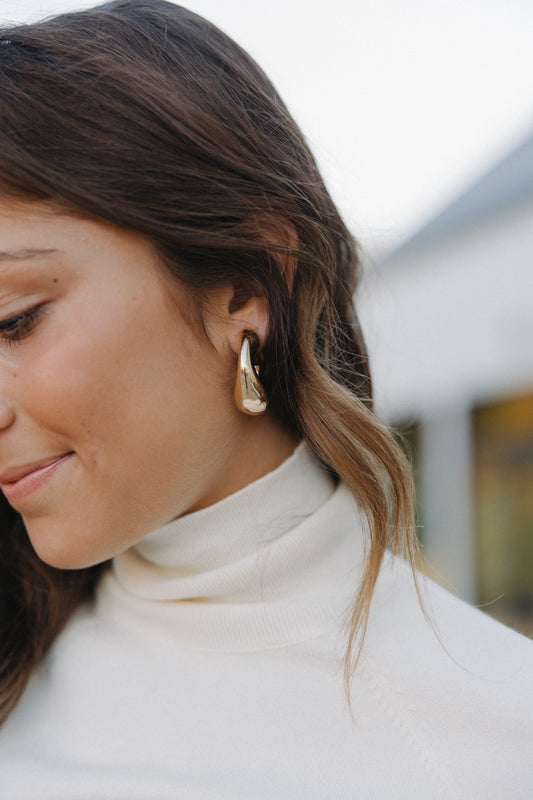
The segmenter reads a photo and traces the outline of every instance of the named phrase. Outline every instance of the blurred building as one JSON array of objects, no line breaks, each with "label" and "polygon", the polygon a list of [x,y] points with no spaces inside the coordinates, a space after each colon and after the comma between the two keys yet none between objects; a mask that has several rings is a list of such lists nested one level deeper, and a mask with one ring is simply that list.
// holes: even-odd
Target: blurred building
[{"label": "blurred building", "polygon": [[379,413],[402,430],[411,446],[418,485],[422,543],[435,579],[522,631],[533,635],[533,134],[419,231],[370,271],[358,301],[364,328],[367,334]]}]

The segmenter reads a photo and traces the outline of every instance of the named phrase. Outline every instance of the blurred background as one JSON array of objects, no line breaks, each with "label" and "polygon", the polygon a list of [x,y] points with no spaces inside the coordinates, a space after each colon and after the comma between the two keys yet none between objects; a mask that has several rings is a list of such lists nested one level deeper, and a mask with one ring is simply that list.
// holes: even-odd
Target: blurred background
[{"label": "blurred background", "polygon": [[[333,195],[362,246],[365,279],[356,300],[368,341],[379,413],[402,432],[413,461],[418,489],[419,531],[429,573],[448,588],[526,634],[533,635],[533,5],[527,0],[278,0],[190,0],[184,5],[216,23],[246,48],[271,77],[307,137]],[[89,0],[0,0],[0,20],[22,22],[95,4]]]}]

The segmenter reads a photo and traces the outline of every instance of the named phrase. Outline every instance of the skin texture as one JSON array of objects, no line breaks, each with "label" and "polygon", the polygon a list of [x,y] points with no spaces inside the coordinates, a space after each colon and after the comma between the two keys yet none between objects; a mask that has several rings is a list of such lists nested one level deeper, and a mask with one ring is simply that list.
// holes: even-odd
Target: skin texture
[{"label": "skin texture", "polygon": [[[233,401],[236,360],[242,330],[252,328],[263,342],[269,328],[265,298],[252,296],[236,311],[232,310],[233,287],[217,290],[209,298],[212,311],[205,321],[209,339],[181,313],[147,239],[109,225],[65,215],[46,203],[26,203],[0,199],[0,475],[19,466],[69,454],[43,485],[12,504],[20,511],[36,552],[45,562],[60,568],[80,568],[102,561],[128,548],[153,529],[185,513],[210,505],[274,469],[293,451],[296,441],[268,412],[257,419],[238,412]],[[38,305],[42,308],[32,319],[23,316]],[[178,299],[187,302],[187,291],[178,287]]]}]

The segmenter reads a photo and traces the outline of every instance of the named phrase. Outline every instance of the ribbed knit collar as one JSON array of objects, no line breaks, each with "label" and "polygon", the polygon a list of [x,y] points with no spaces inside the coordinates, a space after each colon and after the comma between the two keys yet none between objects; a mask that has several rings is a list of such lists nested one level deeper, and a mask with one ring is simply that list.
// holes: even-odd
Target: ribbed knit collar
[{"label": "ribbed knit collar", "polygon": [[[180,518],[150,533],[135,546],[115,558],[112,572],[103,583],[99,601],[105,612],[174,638],[185,647],[248,649],[275,645],[316,635],[329,612],[327,597],[340,572],[346,573],[348,556],[352,565],[361,545],[358,520],[346,486],[338,486],[303,442],[280,467],[218,503]],[[351,536],[347,536],[346,527],[335,521],[340,494],[350,506]]]}]

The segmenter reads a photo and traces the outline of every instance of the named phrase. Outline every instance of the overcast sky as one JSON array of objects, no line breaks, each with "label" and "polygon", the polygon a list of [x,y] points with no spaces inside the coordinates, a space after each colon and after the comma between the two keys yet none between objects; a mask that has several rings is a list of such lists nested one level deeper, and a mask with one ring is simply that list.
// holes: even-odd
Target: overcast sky
[{"label": "overcast sky", "polygon": [[[307,136],[337,202],[353,228],[368,246],[385,247],[412,231],[533,128],[533,0],[271,0],[267,3],[253,0],[191,0],[184,5],[212,20],[248,49],[273,80]],[[88,0],[0,0],[0,19],[24,21],[68,9],[92,6]]]}]

